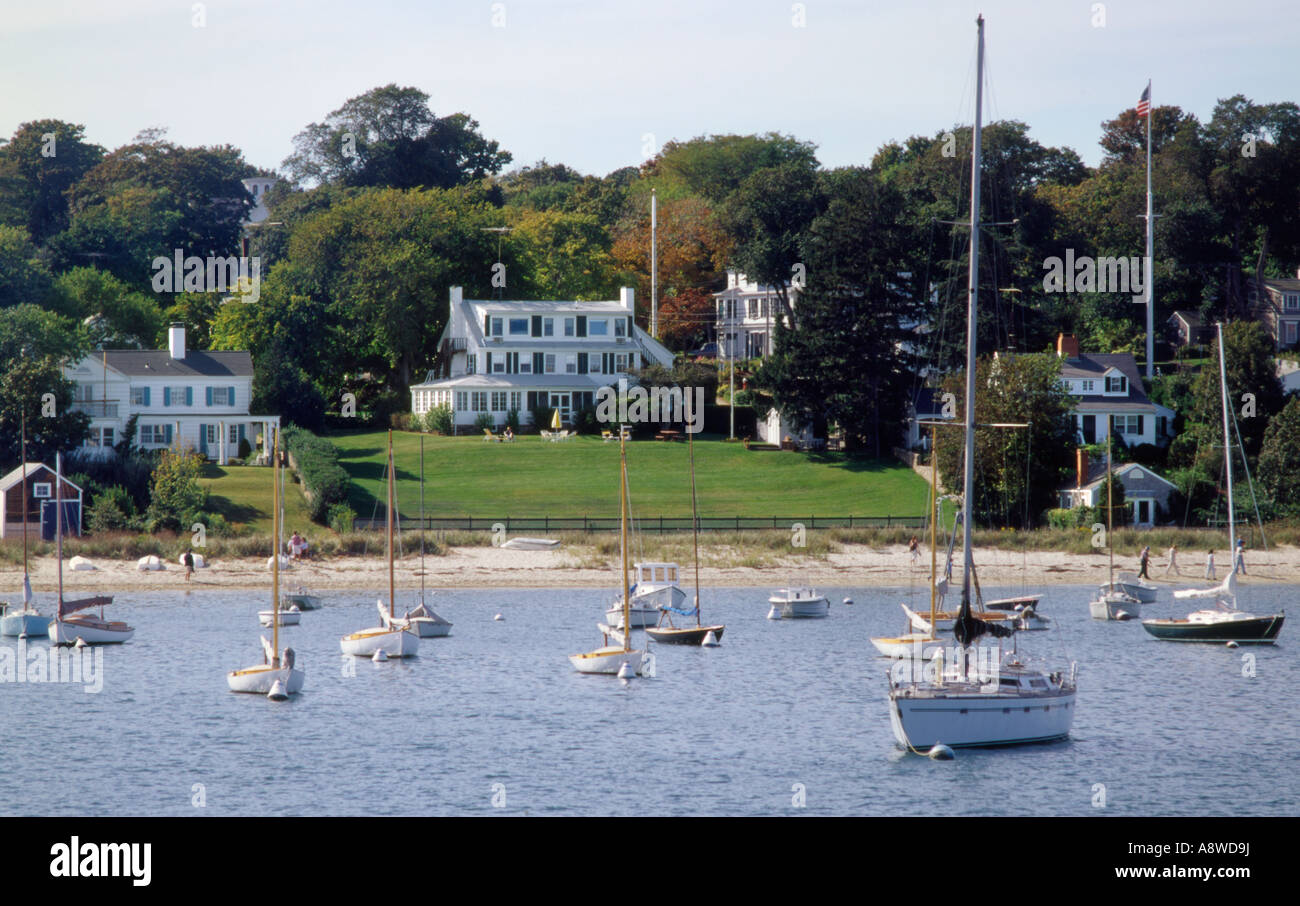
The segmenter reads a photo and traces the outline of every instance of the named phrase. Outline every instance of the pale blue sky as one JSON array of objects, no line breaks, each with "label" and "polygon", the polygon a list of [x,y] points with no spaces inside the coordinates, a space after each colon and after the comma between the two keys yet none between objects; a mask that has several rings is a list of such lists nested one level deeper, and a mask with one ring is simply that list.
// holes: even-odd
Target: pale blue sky
[{"label": "pale blue sky", "polygon": [[544,158],[597,174],[640,162],[646,132],[659,143],[709,133],[782,131],[816,143],[826,166],[865,163],[885,141],[938,131],[971,118],[976,12],[985,13],[992,117],[1024,119],[1041,143],[1074,147],[1090,164],[1098,160],[1099,123],[1133,104],[1151,76],[1156,104],[1175,103],[1207,120],[1216,100],[1240,92],[1259,102],[1300,99],[1300,15],[1292,0],[1236,0],[1230,2],[1106,2],[1104,28],[1094,28],[1092,0],[936,0],[882,3],[805,0],[806,27],[793,27],[793,3],[780,0],[648,0],[638,3],[591,0],[503,0],[505,28],[494,27],[492,0],[369,0],[208,0],[205,28],[191,26],[193,0],[5,0],[0,37],[0,134],[7,136],[23,121],[50,116],[84,124],[90,139],[112,149],[148,126],[166,126],[172,140],[185,144],[234,143],[254,165],[275,168],[290,151],[292,135],[360,92],[390,82],[423,88],[438,115],[465,110],[522,165]]}]

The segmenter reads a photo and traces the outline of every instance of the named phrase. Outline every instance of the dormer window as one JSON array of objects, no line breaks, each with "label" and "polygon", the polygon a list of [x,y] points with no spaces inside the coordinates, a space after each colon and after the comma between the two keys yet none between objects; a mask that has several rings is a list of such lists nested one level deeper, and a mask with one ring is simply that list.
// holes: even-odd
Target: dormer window
[{"label": "dormer window", "polygon": [[1124,375],[1118,376],[1107,376],[1105,393],[1125,394],[1128,392],[1127,379]]}]

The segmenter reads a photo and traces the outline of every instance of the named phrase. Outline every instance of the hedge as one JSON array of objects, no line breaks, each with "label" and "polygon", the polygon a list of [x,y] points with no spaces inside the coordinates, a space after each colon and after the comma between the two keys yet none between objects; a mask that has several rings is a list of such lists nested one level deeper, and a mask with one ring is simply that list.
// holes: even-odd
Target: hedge
[{"label": "hedge", "polygon": [[346,502],[349,488],[349,475],[338,462],[338,450],[331,442],[299,427],[290,426],[283,429],[283,439],[303,489],[311,520],[320,523],[324,522],[331,507]]}]

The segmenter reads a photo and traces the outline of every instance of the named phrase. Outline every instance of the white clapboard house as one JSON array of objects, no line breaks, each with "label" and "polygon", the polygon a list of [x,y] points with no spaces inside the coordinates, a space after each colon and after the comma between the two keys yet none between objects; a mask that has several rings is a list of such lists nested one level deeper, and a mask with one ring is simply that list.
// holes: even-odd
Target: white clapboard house
[{"label": "white clapboard house", "polygon": [[596,391],[649,364],[673,365],[673,354],[634,323],[634,289],[622,287],[619,299],[596,301],[516,301],[464,299],[461,286],[450,288],[450,313],[439,343],[438,368],[428,374],[425,381],[410,387],[413,414],[421,415],[440,405],[450,406],[456,426],[471,427],[487,412],[495,425],[503,425],[510,410],[518,410],[521,425],[530,424],[533,408],[558,408],[562,423],[571,424],[576,411],[595,404]]},{"label": "white clapboard house", "polygon": [[95,352],[65,368],[65,375],[76,384],[73,408],[91,416],[91,432],[85,447],[107,449],[122,441],[122,434],[131,415],[139,415],[134,443],[145,450],[174,446],[192,449],[223,465],[237,457],[241,440],[247,440],[254,451],[270,429],[279,427],[279,416],[249,415],[253,375],[251,355],[245,351],[187,351],[184,324],[170,325],[168,350],[110,349]]}]

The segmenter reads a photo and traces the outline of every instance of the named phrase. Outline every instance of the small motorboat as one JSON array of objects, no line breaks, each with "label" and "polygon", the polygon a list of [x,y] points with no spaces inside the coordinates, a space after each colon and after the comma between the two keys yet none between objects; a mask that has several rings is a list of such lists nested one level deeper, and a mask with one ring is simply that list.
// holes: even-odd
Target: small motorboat
[{"label": "small motorboat", "polygon": [[291,605],[287,610],[265,611],[258,611],[260,626],[271,627],[274,621],[278,619],[278,626],[295,626],[300,624],[301,616],[301,609],[296,605]]},{"label": "small motorboat", "polygon": [[811,587],[777,589],[769,598],[769,604],[776,608],[780,608],[781,618],[822,618],[828,616],[830,609],[829,599],[824,595],[819,594]]},{"label": "small motorboat", "polygon": [[286,609],[295,606],[302,611],[319,609],[324,605],[321,597],[310,593],[302,586],[295,592],[287,592],[282,595],[281,604]]}]

